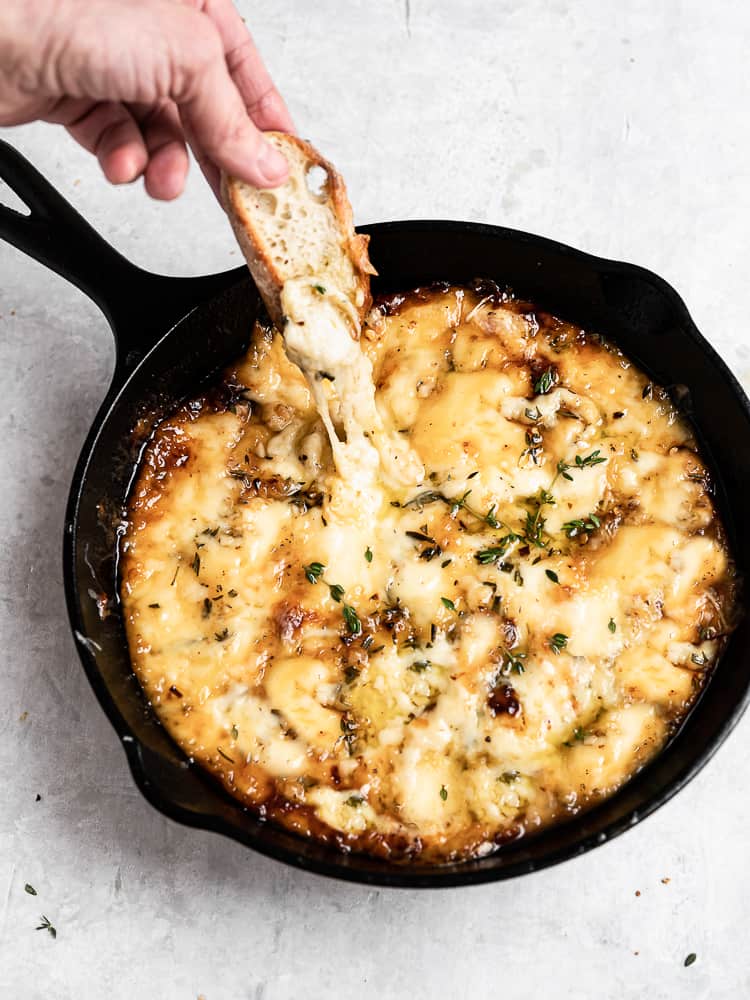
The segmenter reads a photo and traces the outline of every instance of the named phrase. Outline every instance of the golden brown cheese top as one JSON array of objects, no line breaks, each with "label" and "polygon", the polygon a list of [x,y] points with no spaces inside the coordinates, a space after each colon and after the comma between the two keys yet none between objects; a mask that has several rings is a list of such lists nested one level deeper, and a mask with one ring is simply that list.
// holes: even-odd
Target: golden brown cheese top
[{"label": "golden brown cheese top", "polygon": [[720,652],[734,612],[733,570],[710,494],[708,476],[688,427],[665,393],[604,340],[489,289],[439,288],[392,299],[375,312],[360,341],[372,369],[382,426],[402,436],[424,465],[425,481],[417,487],[374,481],[367,491],[336,473],[328,439],[302,374],[286,355],[279,334],[257,325],[250,349],[214,392],[185,406],[156,429],[133,492],[122,560],[122,595],[134,668],[161,721],[188,755],[214,773],[235,796],[291,829],[348,847],[387,856],[430,860],[474,856],[566,816],[611,793],[658,751],[690,706]]}]

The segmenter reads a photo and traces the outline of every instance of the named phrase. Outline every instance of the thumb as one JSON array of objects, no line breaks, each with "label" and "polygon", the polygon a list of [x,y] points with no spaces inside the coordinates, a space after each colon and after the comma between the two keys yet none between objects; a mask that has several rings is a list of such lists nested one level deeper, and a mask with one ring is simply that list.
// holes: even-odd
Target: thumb
[{"label": "thumb", "polygon": [[288,177],[288,166],[283,155],[270,144],[249,117],[246,107],[229,72],[220,37],[206,17],[201,57],[197,59],[194,50],[183,64],[176,67],[176,77],[184,82],[174,97],[178,106],[184,129],[200,165],[213,187],[217,190],[220,169],[258,187],[275,187]]}]

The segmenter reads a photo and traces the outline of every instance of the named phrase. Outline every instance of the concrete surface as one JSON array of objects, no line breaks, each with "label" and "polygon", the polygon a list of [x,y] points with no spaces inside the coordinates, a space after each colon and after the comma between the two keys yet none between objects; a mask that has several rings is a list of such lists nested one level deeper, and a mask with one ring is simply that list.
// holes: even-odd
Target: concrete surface
[{"label": "concrete surface", "polygon": [[[100,998],[179,1000],[484,997],[569,1000],[637,998],[734,1000],[750,995],[747,933],[750,719],[746,719],[710,765],[677,799],[624,837],[575,862],[508,884],[442,892],[374,891],[292,871],[212,835],[184,829],[155,813],[134,788],[120,747],[85,680],[66,624],[59,557],[64,503],[77,452],[112,371],[113,353],[105,321],[80,292],[4,245],[0,249],[1,505],[0,533],[2,669],[0,708],[0,997],[53,1000]],[[750,213],[747,44],[750,14],[737,0],[578,0],[292,2],[240,4],[299,124],[345,172],[359,222],[408,217],[449,217],[489,221],[547,234],[597,253],[637,261],[661,273],[681,291],[700,327],[747,385],[750,369],[748,262]],[[112,191],[99,176],[94,162],[53,126],[32,126],[5,133],[126,256],[151,269],[184,274],[219,270],[239,262],[227,225],[197,175],[182,200],[170,206],[150,202],[138,187]],[[58,938],[34,929],[42,913],[54,923]]]}]

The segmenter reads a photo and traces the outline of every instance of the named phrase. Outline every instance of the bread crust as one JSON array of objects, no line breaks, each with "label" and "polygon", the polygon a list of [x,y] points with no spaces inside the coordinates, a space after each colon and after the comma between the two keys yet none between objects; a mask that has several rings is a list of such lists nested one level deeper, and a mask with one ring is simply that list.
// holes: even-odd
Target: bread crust
[{"label": "bread crust", "polygon": [[[335,218],[340,238],[341,252],[347,255],[351,262],[361,303],[353,301],[362,322],[371,305],[370,276],[378,274],[370,262],[368,253],[369,237],[354,230],[352,210],[342,176],[311,144],[295,136],[279,132],[266,132],[266,138],[283,154],[297,152],[305,161],[305,170],[318,166],[326,172],[326,178],[323,187],[329,207]],[[275,325],[280,329],[284,326],[280,295],[285,280],[274,263],[271,253],[246,203],[246,190],[273,193],[276,189],[258,189],[242,183],[235,178],[222,174],[220,192],[222,202],[258,290]]]}]

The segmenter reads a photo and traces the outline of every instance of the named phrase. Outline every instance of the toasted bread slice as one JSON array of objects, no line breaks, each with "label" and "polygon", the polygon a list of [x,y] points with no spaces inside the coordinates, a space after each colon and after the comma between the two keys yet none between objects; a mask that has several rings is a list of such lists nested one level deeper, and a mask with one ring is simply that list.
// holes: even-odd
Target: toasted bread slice
[{"label": "toasted bread slice", "polygon": [[349,301],[361,322],[371,303],[369,275],[376,274],[368,258],[369,237],[357,234],[353,228],[352,212],[343,180],[333,166],[308,143],[294,136],[277,132],[266,132],[266,139],[284,154],[289,165],[289,178],[283,185],[272,189],[260,189],[232,177],[222,176],[222,200],[249,268],[269,313],[277,327],[282,328],[281,290],[287,281],[306,277]]}]

